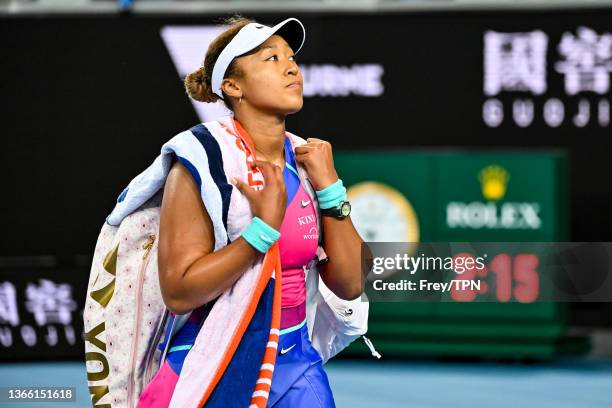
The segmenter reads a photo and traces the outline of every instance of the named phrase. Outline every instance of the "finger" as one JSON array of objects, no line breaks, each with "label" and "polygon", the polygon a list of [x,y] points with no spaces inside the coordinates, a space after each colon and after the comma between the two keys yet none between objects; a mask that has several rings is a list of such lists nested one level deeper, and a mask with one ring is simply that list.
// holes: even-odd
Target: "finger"
[{"label": "finger", "polygon": [[295,152],[295,156],[300,156],[309,155],[316,152],[316,149],[306,149],[308,150],[303,150],[298,152],[298,151]]},{"label": "finger", "polygon": [[262,172],[267,171],[272,171],[274,166],[271,162],[266,161],[262,160],[254,160],[251,165],[253,167],[258,167]]},{"label": "finger", "polygon": [[305,153],[297,154],[294,156],[296,161],[300,161],[298,162],[303,163],[310,161],[314,156],[313,157],[312,152],[307,152]]},{"label": "finger", "polygon": [[246,183],[240,180],[235,177],[230,177],[230,181],[240,192],[248,198],[251,196],[252,190]]},{"label": "finger", "polygon": [[302,154],[310,152],[315,150],[318,149],[318,146],[308,145],[303,145],[295,148],[295,154]]},{"label": "finger", "polygon": [[310,150],[320,150],[326,147],[329,144],[326,142],[310,142],[306,145],[303,145],[303,147],[305,147]]},{"label": "finger", "polygon": [[307,138],[306,141],[309,142],[313,142],[326,143],[328,142],[322,139],[316,138]]},{"label": "finger", "polygon": [[297,162],[301,163],[302,164],[308,162],[310,159],[310,155],[306,153],[307,154],[299,154],[294,156]]},{"label": "finger", "polygon": [[283,179],[283,171],[281,167],[277,165],[274,166],[274,171],[276,178],[277,181],[281,182]]},{"label": "finger", "polygon": [[262,172],[264,177],[264,180],[267,184],[275,181],[275,172],[274,167],[278,167],[269,162],[260,160],[254,160],[254,164],[261,169]]},{"label": "finger", "polygon": [[328,141],[320,139],[314,138],[309,138],[308,141],[309,141],[308,144],[311,145],[315,146],[318,148],[330,148],[331,150],[331,143]]},{"label": "finger", "polygon": [[295,154],[298,155],[302,154],[306,154],[310,153],[315,152],[320,149],[320,147],[314,146],[301,146],[295,148]]},{"label": "finger", "polygon": [[276,165],[274,165],[273,171],[274,183],[277,187],[280,186],[284,185],[283,175],[283,171],[280,166]]},{"label": "finger", "polygon": [[267,166],[268,167],[272,166],[273,165],[271,162],[263,160],[262,160],[257,159],[253,160],[253,165],[255,165],[258,167],[263,168]]}]

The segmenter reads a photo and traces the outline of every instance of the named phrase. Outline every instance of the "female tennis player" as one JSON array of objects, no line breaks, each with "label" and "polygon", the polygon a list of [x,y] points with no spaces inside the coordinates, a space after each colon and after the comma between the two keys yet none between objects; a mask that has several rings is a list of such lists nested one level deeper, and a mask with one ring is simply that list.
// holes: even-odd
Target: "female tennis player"
[{"label": "female tennis player", "polygon": [[159,264],[160,283],[165,303],[173,313],[182,314],[193,310],[189,320],[172,340],[167,357],[157,374],[140,395],[139,408],[167,407],[189,348],[193,343],[206,312],[205,305],[230,288],[259,255],[266,252],[278,239],[282,271],[282,308],[278,349],[267,407],[335,407],[334,398],[319,355],[310,342],[306,325],[305,265],[314,257],[318,247],[318,235],[315,208],[298,177],[298,164],[304,168],[316,193],[322,214],[323,246],[328,261],[319,266],[320,275],[327,286],[341,299],[351,300],[360,296],[363,291],[360,261],[361,240],[348,215],[350,211],[345,189],[334,167],[331,143],[314,137],[292,150],[285,129],[286,116],[300,111],[303,105],[303,79],[295,58],[304,41],[305,33],[302,23],[295,19],[288,19],[271,28],[241,17],[235,17],[226,22],[231,25],[210,44],[202,67],[185,78],[185,86],[189,96],[198,101],[211,103],[221,99],[232,112],[236,126],[252,140],[256,156],[254,163],[264,175],[265,187],[254,190],[246,180],[232,180],[232,184],[247,198],[254,218],[241,237],[217,251],[213,251],[215,239],[210,217],[202,202],[199,189],[189,169],[179,161],[174,162],[166,181],[160,217]]}]

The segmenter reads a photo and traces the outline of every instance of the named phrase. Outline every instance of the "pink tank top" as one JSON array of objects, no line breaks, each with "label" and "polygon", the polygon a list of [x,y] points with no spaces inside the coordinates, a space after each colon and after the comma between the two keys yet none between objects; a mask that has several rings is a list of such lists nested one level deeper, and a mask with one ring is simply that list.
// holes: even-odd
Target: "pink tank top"
[{"label": "pink tank top", "polygon": [[279,240],[279,245],[282,273],[282,308],[291,308],[304,304],[306,299],[305,276],[304,267],[314,258],[318,245],[318,232],[316,215],[314,207],[309,196],[300,184],[292,200],[286,208],[285,216],[280,230],[281,236]]}]

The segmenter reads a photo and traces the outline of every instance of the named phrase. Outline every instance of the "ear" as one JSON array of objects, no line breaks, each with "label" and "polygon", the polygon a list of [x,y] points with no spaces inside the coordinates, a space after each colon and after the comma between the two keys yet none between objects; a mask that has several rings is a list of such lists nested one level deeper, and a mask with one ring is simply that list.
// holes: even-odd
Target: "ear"
[{"label": "ear", "polygon": [[236,79],[232,78],[225,78],[222,82],[221,87],[222,91],[227,95],[231,97],[238,98],[242,97],[242,91],[240,85]]}]

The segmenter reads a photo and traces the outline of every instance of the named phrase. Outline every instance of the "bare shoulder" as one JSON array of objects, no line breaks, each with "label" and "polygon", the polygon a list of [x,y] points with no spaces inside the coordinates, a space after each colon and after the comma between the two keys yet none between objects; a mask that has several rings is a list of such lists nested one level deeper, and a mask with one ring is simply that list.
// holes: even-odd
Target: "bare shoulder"
[{"label": "bare shoulder", "polygon": [[191,264],[200,257],[212,251],[214,246],[214,232],[211,219],[203,204],[198,187],[188,169],[177,160],[173,164],[167,177],[160,212],[159,249],[158,258],[160,270],[160,282],[162,286],[172,286]]},{"label": "bare shoulder", "polygon": [[171,167],[171,168],[166,179],[164,191],[164,200],[166,203],[173,202],[177,199],[182,203],[187,196],[195,197],[193,196],[200,197],[199,190],[190,172],[179,160],[175,160]]},{"label": "bare shoulder", "polygon": [[170,170],[166,180],[162,202],[160,218],[160,234],[164,230],[172,235],[182,236],[181,245],[187,240],[194,241],[209,241],[209,237],[213,237],[212,222],[202,200],[199,188],[189,171],[180,161],[176,160]]}]

